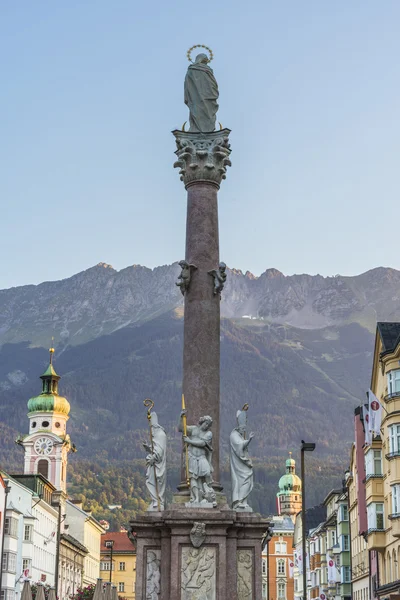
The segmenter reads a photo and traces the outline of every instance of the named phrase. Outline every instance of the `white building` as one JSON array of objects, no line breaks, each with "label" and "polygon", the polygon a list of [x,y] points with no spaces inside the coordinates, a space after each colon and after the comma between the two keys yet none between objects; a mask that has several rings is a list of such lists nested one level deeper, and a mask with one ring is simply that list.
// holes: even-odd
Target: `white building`
[{"label": "white building", "polygon": [[57,512],[51,505],[51,494],[54,488],[42,476],[36,476],[27,481],[20,481],[25,476],[3,476],[10,489],[7,500],[7,508],[4,523],[5,531],[4,540],[2,584],[3,593],[1,600],[18,600],[21,592],[23,579],[28,576],[33,582],[41,581],[54,585],[56,550]]},{"label": "white building", "polygon": [[81,503],[74,503],[67,499],[66,509],[68,529],[68,533],[78,540],[81,544],[85,546],[88,552],[84,559],[83,585],[86,586],[91,584],[95,584],[100,575],[100,563],[101,535],[106,531],[97,520],[89,513],[84,511]]}]

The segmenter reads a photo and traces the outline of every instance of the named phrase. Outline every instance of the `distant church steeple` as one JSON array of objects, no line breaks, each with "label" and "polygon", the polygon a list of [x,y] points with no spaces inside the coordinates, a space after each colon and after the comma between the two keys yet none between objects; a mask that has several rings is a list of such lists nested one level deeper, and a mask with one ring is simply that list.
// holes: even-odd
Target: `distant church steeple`
[{"label": "distant church steeple", "polygon": [[66,491],[66,476],[68,457],[68,453],[75,450],[66,431],[66,424],[69,418],[70,405],[67,399],[59,395],[58,388],[60,377],[56,372],[53,365],[54,346],[49,349],[50,355],[49,365],[46,370],[40,377],[42,381],[42,391],[40,395],[31,398],[28,402],[29,433],[20,442],[24,448],[25,456],[24,474],[31,474],[39,473],[45,477],[59,490]]},{"label": "distant church steeple", "polygon": [[292,453],[289,451],[289,457],[286,461],[286,473],[279,479],[279,490],[277,494],[278,507],[280,514],[290,516],[294,522],[297,513],[301,511],[302,499],[302,490],[301,479],[295,474],[295,461],[292,457]]}]

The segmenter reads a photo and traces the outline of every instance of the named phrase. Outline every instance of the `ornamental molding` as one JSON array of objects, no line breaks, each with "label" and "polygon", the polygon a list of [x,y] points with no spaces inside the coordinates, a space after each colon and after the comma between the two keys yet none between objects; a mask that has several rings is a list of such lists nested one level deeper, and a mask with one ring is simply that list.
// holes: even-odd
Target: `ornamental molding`
[{"label": "ornamental molding", "polygon": [[207,133],[195,133],[176,130],[172,132],[176,140],[177,149],[175,153],[179,159],[174,164],[174,168],[179,168],[180,179],[184,182],[186,188],[197,182],[207,182],[213,184],[219,188],[221,181],[226,178],[227,167],[231,165],[230,154],[231,152],[229,140],[230,129],[222,129],[218,131]]}]

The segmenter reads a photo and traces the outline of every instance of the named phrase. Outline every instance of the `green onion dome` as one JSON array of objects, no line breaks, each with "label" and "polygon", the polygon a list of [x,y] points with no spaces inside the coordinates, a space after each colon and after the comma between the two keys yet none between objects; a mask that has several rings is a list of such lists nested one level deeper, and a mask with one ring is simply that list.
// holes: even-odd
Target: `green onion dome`
[{"label": "green onion dome", "polygon": [[52,354],[51,356],[50,363],[48,367],[41,377],[42,381],[42,393],[28,400],[28,409],[29,413],[40,412],[54,412],[68,416],[70,409],[70,405],[67,399],[58,394],[58,383],[60,378],[57,374],[52,364]]}]

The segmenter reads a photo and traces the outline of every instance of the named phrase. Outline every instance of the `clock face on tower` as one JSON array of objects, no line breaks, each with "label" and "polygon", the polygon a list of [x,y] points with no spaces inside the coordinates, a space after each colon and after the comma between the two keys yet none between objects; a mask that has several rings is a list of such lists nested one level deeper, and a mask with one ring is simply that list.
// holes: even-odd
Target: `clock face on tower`
[{"label": "clock face on tower", "polygon": [[40,438],[35,441],[34,448],[37,454],[42,455],[47,455],[51,453],[53,446],[53,441],[47,438],[43,437],[41,438]]}]

